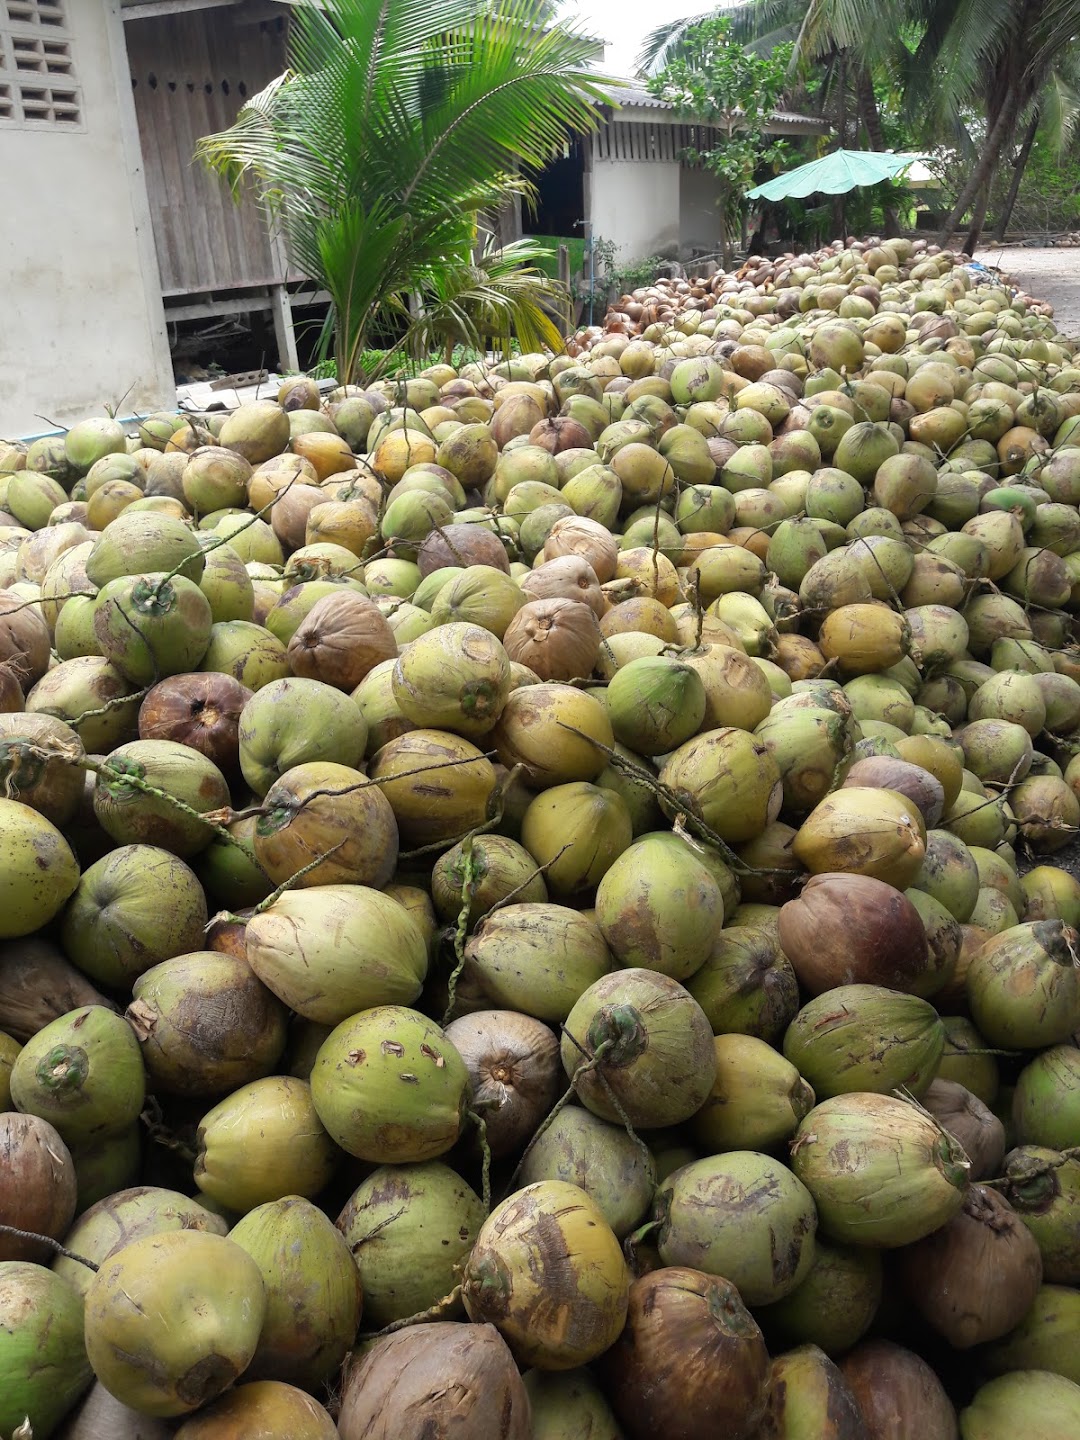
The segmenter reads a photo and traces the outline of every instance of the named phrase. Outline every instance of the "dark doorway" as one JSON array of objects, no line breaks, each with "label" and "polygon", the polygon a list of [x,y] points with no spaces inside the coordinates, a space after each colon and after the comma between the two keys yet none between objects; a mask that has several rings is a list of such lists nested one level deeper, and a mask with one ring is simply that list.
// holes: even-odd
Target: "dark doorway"
[{"label": "dark doorway", "polygon": [[524,220],[526,232],[535,235],[564,237],[581,235],[584,216],[584,155],[581,141],[575,139],[569,143],[567,153],[559,156],[538,175],[532,177],[537,191],[536,216],[525,215]]}]

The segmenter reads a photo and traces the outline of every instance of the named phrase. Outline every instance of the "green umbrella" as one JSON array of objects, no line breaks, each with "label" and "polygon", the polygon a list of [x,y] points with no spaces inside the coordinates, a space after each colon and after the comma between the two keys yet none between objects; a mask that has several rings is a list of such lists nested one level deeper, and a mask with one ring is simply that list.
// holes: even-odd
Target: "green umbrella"
[{"label": "green umbrella", "polygon": [[841,194],[858,187],[872,185],[894,178],[922,157],[914,154],[899,155],[885,152],[867,152],[841,149],[785,173],[747,192],[747,198],[777,201],[787,198],[804,198],[814,193]]}]

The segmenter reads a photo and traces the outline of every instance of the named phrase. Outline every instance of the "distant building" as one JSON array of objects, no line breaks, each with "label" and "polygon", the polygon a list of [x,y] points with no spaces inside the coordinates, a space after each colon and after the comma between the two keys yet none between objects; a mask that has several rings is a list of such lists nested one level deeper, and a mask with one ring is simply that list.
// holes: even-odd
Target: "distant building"
[{"label": "distant building", "polygon": [[[719,250],[718,179],[709,171],[679,158],[687,148],[713,149],[718,133],[714,127],[677,118],[670,105],[636,86],[634,81],[624,81],[618,109],[609,109],[597,131],[569,145],[565,154],[538,178],[539,204],[535,217],[525,213],[522,222],[528,234],[560,236],[580,235],[590,225],[593,239],[603,238],[617,245],[622,260],[633,261],[657,254],[683,259]],[[829,123],[819,118],[779,110],[771,116],[765,132],[780,137],[828,134]]]}]

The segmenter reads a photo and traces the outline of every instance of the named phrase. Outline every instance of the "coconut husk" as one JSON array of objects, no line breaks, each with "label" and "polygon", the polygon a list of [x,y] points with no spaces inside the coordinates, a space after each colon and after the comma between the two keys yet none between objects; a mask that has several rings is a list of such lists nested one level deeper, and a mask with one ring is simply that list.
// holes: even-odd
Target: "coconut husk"
[{"label": "coconut husk", "polygon": [[454,1440],[532,1440],[528,1397],[509,1350],[494,1326],[448,1322],[416,1325],[374,1342],[347,1370],[338,1425],[341,1440],[404,1440],[408,1437],[454,1436]]},{"label": "coconut husk", "polygon": [[20,1041],[26,1041],[54,1019],[73,1010],[87,1006],[101,1006],[114,1011],[117,1007],[97,991],[91,983],[69,963],[58,948],[47,941],[33,937],[11,940],[0,946],[0,1029]]}]

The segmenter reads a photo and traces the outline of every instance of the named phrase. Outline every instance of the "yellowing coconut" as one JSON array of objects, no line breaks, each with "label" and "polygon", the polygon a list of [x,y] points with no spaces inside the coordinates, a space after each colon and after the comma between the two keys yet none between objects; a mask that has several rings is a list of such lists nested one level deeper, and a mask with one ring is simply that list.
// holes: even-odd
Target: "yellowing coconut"
[{"label": "yellowing coconut", "polygon": [[541,1181],[523,1188],[496,1208],[483,1226],[466,1265],[462,1291],[467,1312],[474,1323],[494,1323],[520,1362],[546,1370],[567,1370],[586,1364],[612,1346],[626,1319],[630,1279],[619,1242],[593,1201],[578,1187],[562,1181]]},{"label": "yellowing coconut", "polygon": [[837,661],[843,673],[856,676],[883,671],[898,663],[907,654],[908,642],[907,626],[902,616],[883,605],[853,604],[843,606],[831,612],[821,626],[817,644],[827,659]]},{"label": "yellowing coconut", "polygon": [[838,871],[871,876],[903,890],[911,885],[919,871],[926,850],[926,829],[921,814],[908,798],[892,791],[852,787],[835,792],[816,806],[798,832],[793,847],[794,854],[812,874]]}]

